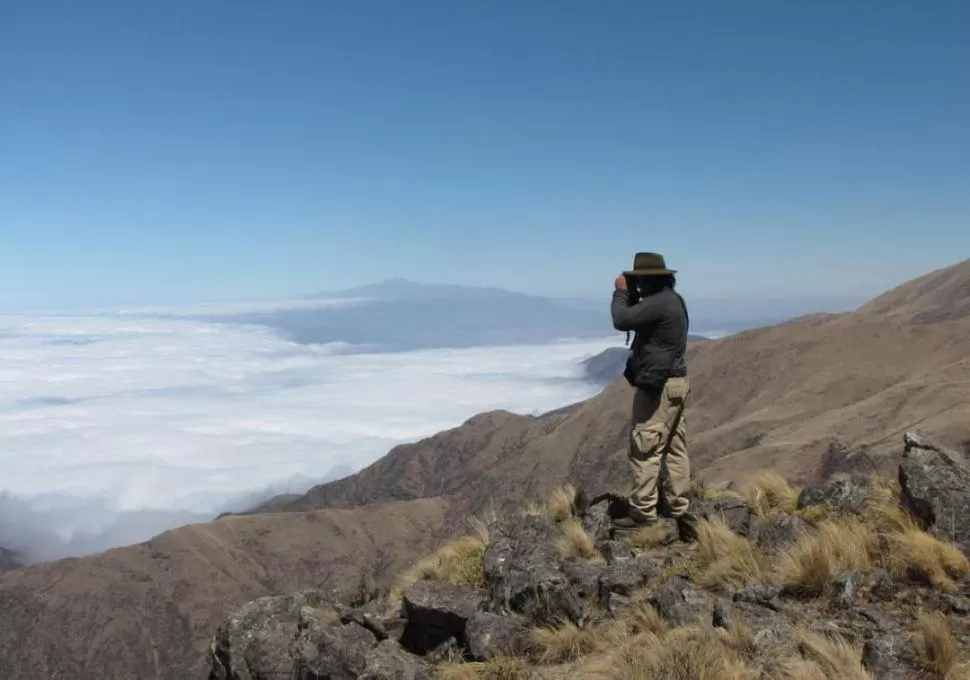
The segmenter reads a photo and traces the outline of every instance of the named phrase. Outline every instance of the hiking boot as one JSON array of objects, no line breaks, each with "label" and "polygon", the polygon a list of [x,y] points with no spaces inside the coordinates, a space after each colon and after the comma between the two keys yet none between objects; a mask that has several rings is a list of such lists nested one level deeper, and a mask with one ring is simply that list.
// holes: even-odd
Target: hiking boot
[{"label": "hiking boot", "polygon": [[652,521],[645,521],[636,519],[630,516],[614,518],[611,522],[611,527],[614,534],[626,534],[635,532],[642,528],[656,525],[656,520]]},{"label": "hiking boot", "polygon": [[680,541],[687,543],[698,541],[697,519],[689,513],[685,514],[676,518]]}]

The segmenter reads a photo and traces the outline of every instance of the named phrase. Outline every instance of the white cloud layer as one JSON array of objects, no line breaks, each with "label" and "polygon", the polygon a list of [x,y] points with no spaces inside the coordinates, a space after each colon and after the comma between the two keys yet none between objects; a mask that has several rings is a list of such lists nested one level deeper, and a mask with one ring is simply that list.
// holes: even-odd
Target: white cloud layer
[{"label": "white cloud layer", "polygon": [[354,354],[349,346],[305,346],[286,341],[265,328],[104,313],[96,316],[0,316],[0,467],[0,543],[29,543],[35,560],[78,553],[144,539],[168,527],[210,516],[274,490],[302,489],[336,470],[345,474],[372,462],[398,443],[412,441],[460,423],[477,412],[498,408],[534,414],[587,398],[599,389],[583,380],[580,362],[617,341],[568,342],[539,346],[417,351],[399,354]]}]

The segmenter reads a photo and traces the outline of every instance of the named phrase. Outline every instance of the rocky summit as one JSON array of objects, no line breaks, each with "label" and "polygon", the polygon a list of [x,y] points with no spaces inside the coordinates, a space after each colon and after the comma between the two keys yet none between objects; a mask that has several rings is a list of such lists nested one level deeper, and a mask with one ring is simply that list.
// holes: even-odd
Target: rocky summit
[{"label": "rocky summit", "polygon": [[208,651],[209,680],[486,678],[503,679],[585,678],[719,680],[768,679],[897,680],[927,678],[970,678],[970,534],[970,470],[962,457],[911,433],[905,435],[896,478],[842,472],[800,489],[770,471],[741,488],[710,489],[698,484],[691,491],[697,536],[686,534],[669,518],[627,535],[615,535],[609,519],[623,512],[623,503],[612,495],[592,496],[568,486],[556,490],[544,504],[473,522],[474,532],[449,542],[399,576],[393,587],[343,603],[330,594],[310,591],[257,599],[236,610],[221,625]]}]

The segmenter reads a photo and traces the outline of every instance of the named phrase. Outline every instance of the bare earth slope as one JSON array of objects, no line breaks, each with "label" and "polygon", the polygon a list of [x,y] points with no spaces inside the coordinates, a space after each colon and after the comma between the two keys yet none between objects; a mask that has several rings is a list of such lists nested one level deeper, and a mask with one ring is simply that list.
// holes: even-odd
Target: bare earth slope
[{"label": "bare earth slope", "polygon": [[[970,287],[970,265],[970,260],[903,285],[852,313],[814,316],[691,346],[689,361],[693,390],[688,423],[694,466],[710,481],[744,481],[768,466],[799,482],[817,478],[832,461],[826,458],[827,450],[865,451],[883,468],[894,443],[905,429],[917,428],[956,448],[970,436],[970,307],[966,295]],[[355,476],[316,487],[300,498],[277,499],[255,510],[303,510],[321,507],[347,507],[399,498],[455,496],[461,508],[478,513],[492,503],[510,506],[542,496],[566,479],[595,490],[627,481],[623,455],[631,390],[620,380],[583,404],[536,419],[502,412],[483,414],[458,427],[413,444],[401,446]]]},{"label": "bare earth slope", "polygon": [[148,542],[81,559],[67,559],[0,575],[0,675],[4,680],[54,678],[82,680],[163,678],[169,680],[204,677],[205,647],[222,619],[236,606],[263,595],[308,589],[343,591],[354,586],[363,570],[372,568],[392,574],[407,566],[413,556],[433,548],[442,537],[448,512],[447,504],[435,499],[360,508],[353,511],[327,510],[310,513],[226,518],[214,523],[188,526],[162,534]]}]

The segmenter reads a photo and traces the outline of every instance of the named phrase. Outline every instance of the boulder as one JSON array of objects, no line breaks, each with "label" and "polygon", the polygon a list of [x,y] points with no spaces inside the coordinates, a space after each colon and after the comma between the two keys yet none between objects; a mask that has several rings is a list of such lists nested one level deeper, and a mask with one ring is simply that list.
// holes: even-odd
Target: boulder
[{"label": "boulder", "polygon": [[603,567],[586,559],[578,558],[570,558],[564,560],[561,567],[569,582],[578,597],[582,600],[590,600],[596,598],[599,593],[600,578],[604,571]]},{"label": "boulder", "polygon": [[805,487],[798,496],[797,507],[801,509],[825,505],[840,514],[862,514],[866,507],[872,487],[872,480],[869,476],[858,474],[850,475],[840,474],[832,477],[820,484]]},{"label": "boulder", "polygon": [[810,526],[799,517],[788,514],[779,514],[756,522],[753,533],[756,537],[756,543],[764,552],[773,553],[795,542]]},{"label": "boulder", "polygon": [[900,633],[878,635],[865,642],[863,649],[862,664],[877,680],[909,680],[920,676],[919,660],[904,635]]},{"label": "boulder", "polygon": [[21,556],[15,552],[4,547],[0,546],[0,572],[11,571],[22,568],[24,565]]},{"label": "boulder", "polygon": [[[327,611],[331,607],[319,591],[307,591],[289,595],[258,598],[236,609],[220,625],[208,650],[209,680],[256,680],[267,677],[292,677],[297,665],[293,650],[303,628],[311,628],[311,619],[328,620]],[[333,621],[337,620],[333,611]]]},{"label": "boulder", "polygon": [[427,680],[431,677],[421,659],[409,653],[397,642],[390,640],[384,640],[369,651],[366,657],[366,665],[358,680]]},{"label": "boulder", "polygon": [[635,590],[647,584],[654,574],[654,570],[651,564],[642,560],[633,559],[620,561],[608,566],[599,578],[599,595],[602,606],[609,608],[610,598],[612,594],[628,597],[632,595]]},{"label": "boulder", "polygon": [[782,607],[780,599],[781,588],[769,582],[753,582],[743,587],[734,594],[733,598],[734,602],[753,604],[768,608],[777,611],[781,611]]},{"label": "boulder", "polygon": [[524,651],[524,644],[527,639],[527,622],[518,616],[503,616],[488,612],[476,612],[467,622],[465,634],[470,655],[476,661],[487,662],[497,657],[518,655]]},{"label": "boulder", "polygon": [[729,630],[738,625],[746,627],[752,634],[755,647],[762,651],[787,643],[792,639],[793,625],[785,616],[770,608],[747,602],[730,602],[720,599],[715,603],[712,622],[714,626]]},{"label": "boulder", "polygon": [[361,607],[343,610],[340,615],[341,623],[346,624],[354,623],[370,631],[380,641],[388,639],[389,635],[387,628],[379,616],[373,612]]},{"label": "boulder", "polygon": [[558,528],[547,518],[536,515],[527,515],[517,518],[507,525],[497,527],[484,557],[484,564],[490,610],[502,614],[514,612],[524,615],[537,624],[551,624],[562,618],[582,625],[586,610],[574,584],[563,568],[563,559],[556,546],[560,534]]},{"label": "boulder", "polygon": [[333,628],[320,621],[315,621],[302,631],[297,640],[294,651],[293,677],[299,680],[316,680],[320,678],[328,678],[332,680],[356,680],[363,673],[367,663],[368,652],[378,643],[375,636],[369,631],[359,625],[352,623]]},{"label": "boulder", "polygon": [[709,500],[699,500],[692,504],[692,513],[697,517],[710,521],[720,521],[724,523],[737,535],[747,537],[751,536],[752,526],[756,516],[756,512],[741,499],[730,498],[717,498]]},{"label": "boulder", "polygon": [[674,626],[684,626],[700,622],[711,622],[711,609],[709,601],[694,588],[690,582],[681,577],[674,577],[661,584],[647,600],[662,617]]},{"label": "boulder", "polygon": [[868,600],[872,597],[883,600],[892,598],[894,586],[891,578],[887,572],[881,569],[873,572],[848,571],[839,573],[832,581],[832,599],[835,604],[845,607],[851,606],[863,600]]},{"label": "boulder", "polygon": [[954,542],[966,554],[970,554],[970,469],[959,454],[942,449],[915,434],[907,433],[904,438],[905,448],[899,468],[899,481],[904,502],[928,532],[943,540]]},{"label": "boulder", "polygon": [[612,539],[612,519],[629,516],[629,504],[628,500],[612,493],[606,493],[595,497],[583,508],[582,517],[583,527],[589,536],[598,544],[608,541]]},{"label": "boulder", "polygon": [[624,541],[610,540],[598,544],[598,548],[609,565],[621,560],[629,559],[633,557],[633,553],[628,543]]},{"label": "boulder", "polygon": [[464,645],[465,628],[468,620],[479,608],[485,597],[485,592],[477,588],[433,581],[420,581],[408,589],[403,596],[403,607],[407,625],[401,643],[407,650],[417,654],[428,654],[453,638],[458,645]]}]

